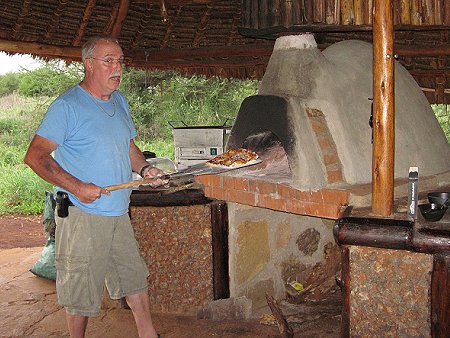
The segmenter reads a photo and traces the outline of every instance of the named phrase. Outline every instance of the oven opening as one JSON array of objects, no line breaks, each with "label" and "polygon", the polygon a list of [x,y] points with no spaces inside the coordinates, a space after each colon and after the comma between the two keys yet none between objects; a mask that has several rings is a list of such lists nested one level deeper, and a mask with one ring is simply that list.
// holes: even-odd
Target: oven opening
[{"label": "oven opening", "polygon": [[242,147],[256,152],[263,161],[260,165],[253,167],[255,168],[249,167],[249,174],[251,175],[258,172],[258,175],[282,177],[290,180],[292,176],[287,154],[281,141],[273,132],[267,130],[261,132],[255,133],[247,137],[243,143]]}]

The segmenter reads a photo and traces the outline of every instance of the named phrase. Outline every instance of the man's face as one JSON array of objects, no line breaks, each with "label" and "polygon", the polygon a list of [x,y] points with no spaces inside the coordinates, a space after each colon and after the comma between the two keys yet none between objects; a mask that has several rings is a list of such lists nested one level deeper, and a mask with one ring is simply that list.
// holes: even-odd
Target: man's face
[{"label": "man's face", "polygon": [[86,76],[89,76],[92,81],[96,85],[103,95],[109,95],[119,87],[122,74],[123,53],[121,47],[113,42],[105,41],[99,41],[96,45],[93,57],[86,60],[86,68],[87,66]]}]

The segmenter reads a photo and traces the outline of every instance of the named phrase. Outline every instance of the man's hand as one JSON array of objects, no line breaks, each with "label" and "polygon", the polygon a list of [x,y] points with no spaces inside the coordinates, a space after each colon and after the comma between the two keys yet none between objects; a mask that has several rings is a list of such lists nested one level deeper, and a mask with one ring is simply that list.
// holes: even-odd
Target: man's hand
[{"label": "man's hand", "polygon": [[91,203],[97,199],[101,197],[102,194],[111,195],[111,192],[104,188],[98,186],[92,183],[84,183],[79,185],[79,187],[76,192],[75,195],[81,202],[86,203]]},{"label": "man's hand", "polygon": [[156,179],[152,182],[148,184],[153,188],[159,187],[165,185],[167,185],[169,181],[167,178],[164,178],[165,174],[164,171],[152,166],[145,167],[142,173],[144,179]]}]

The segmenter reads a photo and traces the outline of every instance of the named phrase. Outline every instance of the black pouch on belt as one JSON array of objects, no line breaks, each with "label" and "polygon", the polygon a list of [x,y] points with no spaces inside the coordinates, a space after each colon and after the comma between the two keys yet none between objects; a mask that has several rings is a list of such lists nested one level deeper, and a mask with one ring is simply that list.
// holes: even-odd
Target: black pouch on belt
[{"label": "black pouch on belt", "polygon": [[63,218],[67,217],[69,213],[68,210],[69,206],[73,205],[69,198],[67,193],[66,192],[58,191],[56,195],[56,210],[58,217]]}]

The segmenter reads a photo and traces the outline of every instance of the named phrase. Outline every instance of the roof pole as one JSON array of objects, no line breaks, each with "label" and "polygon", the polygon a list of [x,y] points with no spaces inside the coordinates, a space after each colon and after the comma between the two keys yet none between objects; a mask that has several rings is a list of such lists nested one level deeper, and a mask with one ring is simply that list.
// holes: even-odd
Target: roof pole
[{"label": "roof pole", "polygon": [[372,213],[381,216],[391,216],[393,212],[394,188],[394,171],[395,137],[394,92],[394,79],[393,28],[393,0],[374,0],[373,11],[373,108],[373,147],[372,170]]}]

